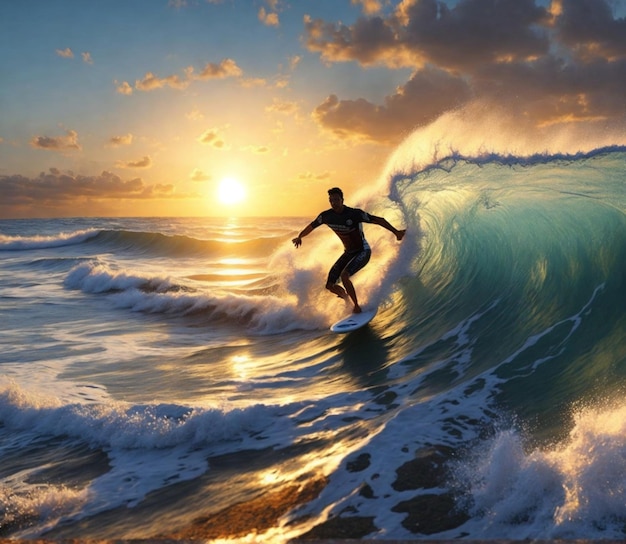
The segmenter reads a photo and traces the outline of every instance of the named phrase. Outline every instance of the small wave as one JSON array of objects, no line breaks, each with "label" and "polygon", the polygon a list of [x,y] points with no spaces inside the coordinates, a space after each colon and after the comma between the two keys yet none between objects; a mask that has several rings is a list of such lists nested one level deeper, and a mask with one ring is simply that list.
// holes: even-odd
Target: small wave
[{"label": "small wave", "polygon": [[35,236],[14,236],[0,235],[0,251],[12,251],[42,249],[61,247],[80,244],[97,237],[102,232],[98,229],[89,229],[66,233],[62,233],[55,235],[43,236],[39,235]]},{"label": "small wave", "polygon": [[127,251],[136,254],[150,254],[175,257],[182,256],[213,255],[218,254],[222,256],[246,254],[255,257],[263,257],[269,254],[279,245],[285,241],[285,236],[258,237],[244,240],[230,239],[226,237],[218,237],[211,239],[199,239],[183,235],[170,235],[157,232],[149,232],[122,230],[87,229],[50,235],[20,236],[0,235],[0,251],[20,251],[64,247],[90,242],[113,251]]},{"label": "small wave", "polygon": [[29,443],[34,436],[58,438],[105,452],[109,460],[107,470],[90,482],[86,488],[73,490],[50,483],[30,483],[28,468],[13,477],[10,489],[0,489],[0,511],[10,504],[8,521],[38,517],[40,523],[34,528],[26,528],[18,534],[22,538],[31,538],[39,534],[42,526],[52,527],[65,521],[81,519],[116,507],[136,505],[149,493],[175,481],[179,482],[196,478],[210,469],[206,459],[210,453],[237,450],[243,442],[253,449],[258,443],[258,435],[271,428],[278,411],[285,411],[282,407],[258,405],[228,410],[213,408],[197,408],[174,404],[133,405],[121,402],[67,403],[53,395],[24,389],[12,381],[4,380],[0,385],[0,425],[12,433],[13,441]]},{"label": "small wave", "polygon": [[248,433],[257,432],[271,421],[271,408],[261,405],[252,406],[244,409],[235,408],[229,411],[215,408],[196,408],[172,404],[146,405],[131,405],[119,402],[79,403],[69,404],[48,394],[27,391],[12,381],[4,379],[0,385],[0,421],[5,427],[18,431],[36,431],[42,435],[77,438],[86,441],[93,447],[108,449],[158,449],[185,445],[202,446],[223,441],[238,440]]},{"label": "small wave", "polygon": [[177,257],[182,256],[200,256],[217,255],[224,256],[244,254],[255,257],[261,257],[270,254],[278,245],[284,241],[282,237],[262,237],[243,240],[232,240],[225,237],[217,237],[210,239],[200,239],[182,235],[170,235],[157,232],[149,232],[118,230],[102,230],[94,241],[116,251],[130,251],[135,253]]},{"label": "small wave", "polygon": [[315,329],[326,324],[319,314],[311,315],[301,311],[296,300],[285,299],[274,295],[246,295],[227,293],[212,293],[199,290],[179,283],[172,278],[153,276],[125,270],[114,270],[107,265],[96,261],[80,263],[70,271],[64,281],[65,287],[93,294],[109,294],[117,307],[145,313],[161,313],[176,316],[199,316],[212,322],[220,322],[246,327],[249,331],[259,334],[275,334],[298,329]]}]

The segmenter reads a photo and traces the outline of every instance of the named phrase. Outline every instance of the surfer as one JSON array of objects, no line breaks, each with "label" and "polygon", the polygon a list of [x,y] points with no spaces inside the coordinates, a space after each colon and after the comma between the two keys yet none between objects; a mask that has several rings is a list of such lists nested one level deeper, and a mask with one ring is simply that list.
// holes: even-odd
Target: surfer
[{"label": "surfer", "polygon": [[[407,229],[399,230],[394,227],[384,218],[369,214],[358,208],[352,208],[344,205],[343,191],[339,188],[335,187],[328,190],[330,209],[323,212],[302,230],[298,236],[291,241],[297,249],[302,243],[302,239],[322,224],[326,224],[337,234],[344,246],[344,252],[333,265],[329,271],[326,288],[338,296],[345,299],[349,297],[354,304],[353,313],[361,313],[362,311],[358,303],[356,292],[350,277],[365,266],[369,261],[371,254],[371,249],[364,236],[362,223],[371,223],[379,225],[393,233],[398,241],[402,241]],[[343,287],[337,283],[341,279]]]}]

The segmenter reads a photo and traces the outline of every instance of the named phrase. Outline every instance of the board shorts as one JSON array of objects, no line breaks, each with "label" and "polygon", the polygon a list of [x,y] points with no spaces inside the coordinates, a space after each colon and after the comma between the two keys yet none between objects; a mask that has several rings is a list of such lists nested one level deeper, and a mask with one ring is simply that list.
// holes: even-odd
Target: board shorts
[{"label": "board shorts", "polygon": [[328,276],[327,284],[336,284],[338,281],[343,271],[346,270],[351,277],[353,275],[358,271],[362,269],[369,261],[371,256],[371,249],[363,249],[355,252],[344,252],[333,265],[330,270]]}]

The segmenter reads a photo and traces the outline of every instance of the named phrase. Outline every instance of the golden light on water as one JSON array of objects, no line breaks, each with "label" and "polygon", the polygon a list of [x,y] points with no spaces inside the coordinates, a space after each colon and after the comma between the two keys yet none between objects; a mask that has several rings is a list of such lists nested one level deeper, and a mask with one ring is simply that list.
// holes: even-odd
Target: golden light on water
[{"label": "golden light on water", "polygon": [[248,355],[236,355],[231,359],[233,372],[238,379],[244,380],[248,379],[249,375],[252,365],[252,361]]}]

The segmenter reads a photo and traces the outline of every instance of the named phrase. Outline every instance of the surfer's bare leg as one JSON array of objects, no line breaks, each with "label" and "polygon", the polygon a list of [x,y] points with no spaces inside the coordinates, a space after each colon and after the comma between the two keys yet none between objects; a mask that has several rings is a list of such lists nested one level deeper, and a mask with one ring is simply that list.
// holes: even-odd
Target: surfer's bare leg
[{"label": "surfer's bare leg", "polygon": [[345,299],[349,298],[349,296],[345,289],[341,286],[337,284],[333,283],[327,283],[326,286],[327,289],[338,296],[339,297]]},{"label": "surfer's bare leg", "polygon": [[341,276],[342,282],[348,295],[354,304],[353,313],[361,313],[362,311],[358,303],[356,292],[354,287],[350,279],[349,273],[346,271],[344,271]]}]

